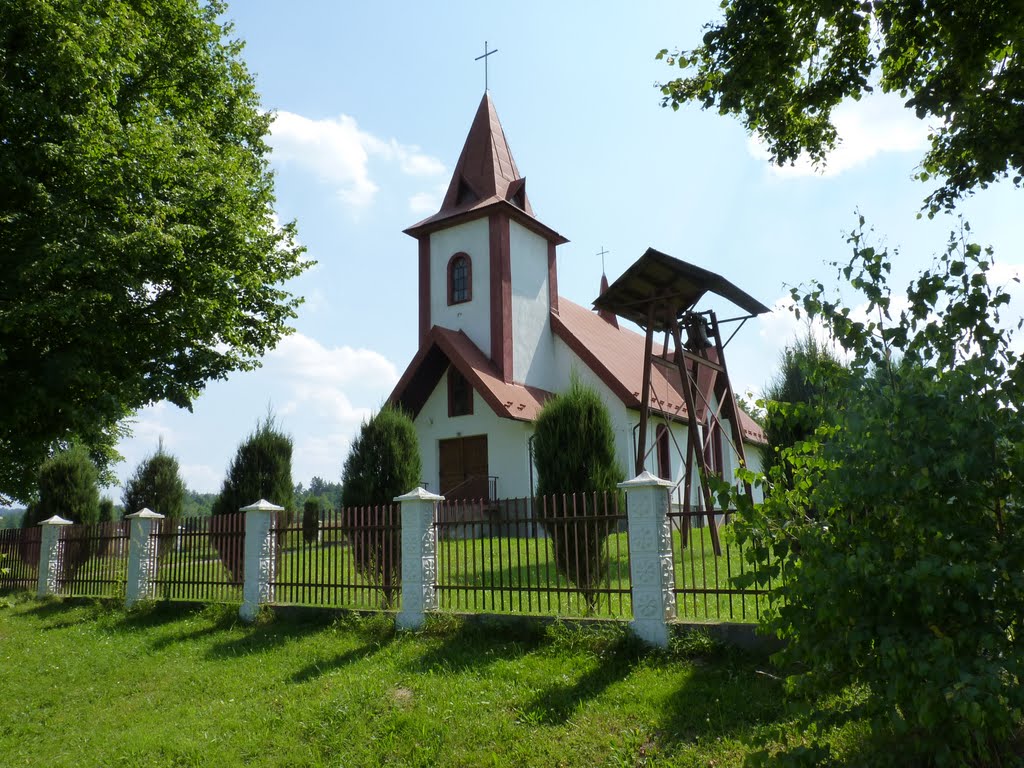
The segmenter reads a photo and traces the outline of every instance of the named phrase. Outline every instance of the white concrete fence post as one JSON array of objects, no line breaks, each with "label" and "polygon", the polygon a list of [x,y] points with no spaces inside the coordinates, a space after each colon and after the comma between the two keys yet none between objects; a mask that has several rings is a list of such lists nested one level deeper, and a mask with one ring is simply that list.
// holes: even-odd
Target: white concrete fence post
[{"label": "white concrete fence post", "polygon": [[240,611],[240,617],[245,621],[250,622],[255,620],[262,605],[272,603],[274,598],[273,585],[275,579],[277,547],[276,537],[272,531],[272,526],[275,514],[285,509],[260,498],[260,500],[239,510],[245,513],[244,566],[243,602]]},{"label": "white concrete fence post", "polygon": [[396,618],[397,629],[418,629],[424,625],[427,611],[436,610],[438,604],[435,587],[436,571],[436,532],[433,524],[436,504],[444,500],[443,496],[433,494],[420,487],[393,500],[401,504],[401,573],[402,607]]},{"label": "white concrete fence post", "polygon": [[158,551],[152,540],[153,530],[165,516],[144,508],[124,517],[130,521],[129,536],[129,546],[125,604],[129,608],[138,602],[152,598],[152,580],[155,576],[158,560]]},{"label": "white concrete fence post", "polygon": [[627,493],[627,507],[633,619],[630,625],[633,632],[644,641],[659,647],[667,647],[669,640],[668,621],[676,617],[676,608],[671,525],[668,516],[670,502],[669,489],[671,483],[645,471],[636,477],[618,485]]},{"label": "white concrete fence post", "polygon": [[57,593],[59,589],[59,581],[61,568],[59,539],[61,527],[73,525],[73,522],[55,515],[50,518],[39,523],[42,529],[41,534],[37,591],[39,597]]}]

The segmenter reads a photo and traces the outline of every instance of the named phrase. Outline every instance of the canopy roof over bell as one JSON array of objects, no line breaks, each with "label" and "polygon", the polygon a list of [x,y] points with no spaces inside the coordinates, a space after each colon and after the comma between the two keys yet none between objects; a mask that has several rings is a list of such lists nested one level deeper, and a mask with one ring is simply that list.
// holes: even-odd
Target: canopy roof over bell
[{"label": "canopy roof over bell", "polygon": [[709,292],[728,300],[752,316],[770,312],[769,308],[718,274],[668,255],[653,248],[649,249],[595,300],[594,307],[600,311],[611,312],[646,329],[650,325],[657,332],[677,327],[680,319],[695,306]]}]

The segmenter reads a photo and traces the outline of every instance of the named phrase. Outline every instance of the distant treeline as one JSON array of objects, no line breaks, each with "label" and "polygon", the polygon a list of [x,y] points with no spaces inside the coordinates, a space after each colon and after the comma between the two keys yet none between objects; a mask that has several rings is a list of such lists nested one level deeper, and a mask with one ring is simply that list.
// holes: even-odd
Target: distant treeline
[{"label": "distant treeline", "polygon": [[0,530],[8,528],[16,528],[21,526],[22,519],[26,511],[26,508],[16,507],[18,508],[0,509]]},{"label": "distant treeline", "polygon": [[[301,510],[306,500],[315,497],[319,497],[325,510],[340,507],[342,487],[340,483],[327,482],[318,477],[314,477],[307,487],[301,482],[294,487],[294,501],[295,509]],[[184,500],[183,517],[206,517],[211,515],[214,502],[218,494],[214,493],[202,493],[187,489]],[[20,506],[8,509],[0,509],[0,529],[20,527],[26,510]],[[115,519],[120,519],[126,513],[121,505],[117,504],[114,509]]]}]

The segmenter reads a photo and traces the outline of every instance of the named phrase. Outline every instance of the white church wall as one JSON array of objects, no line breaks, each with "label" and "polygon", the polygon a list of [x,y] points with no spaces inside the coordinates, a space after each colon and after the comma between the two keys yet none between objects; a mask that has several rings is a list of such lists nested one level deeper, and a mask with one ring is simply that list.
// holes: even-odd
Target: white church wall
[{"label": "white church wall", "polygon": [[615,437],[616,453],[627,479],[632,478],[635,460],[632,454],[632,423],[630,413],[621,400],[595,372],[575,354],[561,338],[553,336],[553,344],[555,368],[555,383],[552,391],[564,391],[569,387],[573,370],[583,383],[598,393],[608,409]]},{"label": "white church wall", "polygon": [[[440,230],[430,234],[430,283],[431,287],[430,308],[431,324],[456,330],[463,330],[480,349],[489,354],[491,348],[490,329],[490,255],[488,218],[483,218]],[[467,252],[471,260],[472,297],[470,301],[448,306],[448,277],[447,272],[449,260],[457,252]]]},{"label": "white church wall", "polygon": [[548,244],[546,240],[513,220],[510,224],[510,246],[513,340],[513,381],[551,390],[555,383],[553,336],[550,330],[550,309],[548,261]]},{"label": "white church wall", "polygon": [[429,483],[429,491],[440,492],[439,441],[446,439],[486,434],[488,447],[488,474],[497,477],[497,494],[500,499],[530,495],[529,474],[528,436],[532,433],[532,424],[498,417],[484,399],[475,391],[473,397],[473,414],[455,417],[448,417],[448,388],[446,371],[415,420],[423,467],[423,479]]}]

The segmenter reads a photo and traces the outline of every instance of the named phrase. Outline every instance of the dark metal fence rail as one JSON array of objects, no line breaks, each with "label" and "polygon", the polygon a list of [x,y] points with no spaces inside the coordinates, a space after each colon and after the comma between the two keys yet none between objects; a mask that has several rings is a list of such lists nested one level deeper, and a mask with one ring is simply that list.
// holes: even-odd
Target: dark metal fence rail
[{"label": "dark metal fence rail", "polygon": [[60,566],[58,593],[67,596],[116,597],[124,594],[127,574],[129,522],[123,520],[86,525],[70,525],[60,529],[58,541],[58,554]]},{"label": "dark metal fence rail", "polygon": [[290,522],[282,515],[276,519],[271,530],[277,536],[278,558],[274,587],[274,603],[390,610],[400,607],[401,518],[398,504],[329,510],[322,517],[317,528],[304,531],[301,521]]},{"label": "dark metal fence rail", "polygon": [[0,573],[0,590],[36,590],[38,582],[38,572],[41,537],[41,529],[36,526],[24,529],[19,528],[0,530],[0,556],[0,569],[8,569],[6,574]]},{"label": "dark metal fence rail", "polygon": [[750,564],[746,558],[747,547],[737,544],[730,528],[733,511],[715,511],[722,548],[721,556],[716,556],[713,548],[707,512],[699,511],[684,512],[674,511],[668,514],[672,530],[673,559],[675,567],[675,591],[677,598],[677,614],[681,618],[754,622],[758,620],[769,599],[769,591],[778,584],[772,580],[765,588],[755,582],[749,586],[742,585],[744,578],[754,575],[767,566]]},{"label": "dark metal fence rail", "polygon": [[485,501],[456,501],[440,504],[436,519],[438,567],[436,585],[441,610],[579,616],[626,617],[631,616],[631,592],[626,515],[620,511],[618,495],[577,494],[566,496]]},{"label": "dark metal fence rail", "polygon": [[208,517],[185,518],[180,520],[163,519],[155,527],[149,543],[158,559],[155,576],[151,579],[153,598],[165,600],[183,600],[209,602],[242,602],[244,550],[245,514],[240,512]]}]

